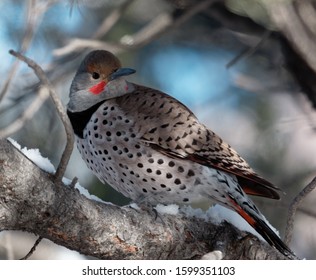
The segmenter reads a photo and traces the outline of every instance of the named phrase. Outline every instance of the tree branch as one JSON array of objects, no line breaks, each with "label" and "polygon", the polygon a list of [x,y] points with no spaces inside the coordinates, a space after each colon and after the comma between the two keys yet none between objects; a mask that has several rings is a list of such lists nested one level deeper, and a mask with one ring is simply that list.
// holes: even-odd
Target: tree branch
[{"label": "tree branch", "polygon": [[[314,54],[316,53],[315,37],[305,29],[308,24],[310,17],[304,19],[300,18],[298,14],[295,9],[295,0],[293,3],[281,1],[276,1],[266,5],[268,9],[272,20],[278,31],[282,33],[287,39],[291,44],[293,48],[297,51],[300,56],[308,65],[312,69],[315,74],[316,72],[316,58]],[[297,3],[301,2],[305,1],[297,1]]]},{"label": "tree branch", "polygon": [[164,224],[158,218],[155,222],[151,215],[145,212],[126,207],[119,207],[112,204],[103,203],[91,200],[80,194],[78,190],[65,185],[61,182],[54,181],[52,175],[41,170],[27,158],[7,140],[0,140],[0,230],[22,230],[31,232],[80,253],[102,259],[198,259],[210,251],[219,250],[223,253],[225,259],[284,259],[284,256],[262,241],[248,233],[242,232],[226,222],[216,225],[194,218],[166,215],[162,216]]},{"label": "tree branch", "polygon": [[29,106],[25,109],[20,117],[16,119],[9,125],[0,130],[0,138],[5,138],[13,134],[22,128],[28,120],[30,120],[43,104],[49,97],[49,91],[45,88],[40,88],[37,95]]},{"label": "tree branch", "polygon": [[66,134],[67,142],[59,164],[55,174],[55,180],[60,181],[64,174],[71,155],[73,149],[74,137],[72,127],[70,121],[62,104],[59,98],[50,82],[46,76],[42,68],[32,60],[21,54],[21,53],[10,50],[10,54],[16,57],[27,64],[31,68],[32,68],[42,84],[44,86],[48,89],[50,95],[56,108],[56,110],[64,126]]},{"label": "tree branch", "polygon": [[124,2],[110,13],[110,15],[106,17],[94,34],[93,33],[92,39],[96,39],[101,38],[101,37],[106,35],[115,25],[119,20],[127,9],[132,5],[135,0],[127,0]]},{"label": "tree branch", "polygon": [[136,49],[144,46],[156,39],[160,37],[164,34],[174,30],[186,22],[195,15],[199,13],[220,0],[204,0],[193,4],[192,7],[188,8],[183,14],[178,17],[175,17],[168,13],[161,13],[153,19],[145,26],[133,34],[124,36],[120,39],[120,43],[112,43],[95,40],[96,36],[91,39],[83,39],[77,38],[70,40],[70,42],[61,48],[53,50],[53,54],[56,56],[65,56],[75,52],[83,51],[86,48],[103,48],[116,54],[117,53],[129,49]]},{"label": "tree branch", "polygon": [[311,192],[316,188],[316,177],[314,177],[314,178],[292,201],[289,208],[288,215],[287,224],[285,234],[285,242],[287,245],[291,242],[293,230],[294,223],[294,219],[298,208],[304,199]]},{"label": "tree branch", "polygon": [[[40,24],[44,14],[54,3],[54,1],[45,1],[45,3],[37,3],[37,1],[29,0],[27,2],[26,22],[25,26],[26,26],[24,34],[21,43],[20,52],[25,53],[31,44],[32,41],[37,30],[37,28]],[[18,69],[19,65],[19,61],[17,59],[12,65],[8,73],[7,79],[4,81],[3,86],[0,92],[0,102],[1,102],[6,93],[9,88],[11,82]]]}]

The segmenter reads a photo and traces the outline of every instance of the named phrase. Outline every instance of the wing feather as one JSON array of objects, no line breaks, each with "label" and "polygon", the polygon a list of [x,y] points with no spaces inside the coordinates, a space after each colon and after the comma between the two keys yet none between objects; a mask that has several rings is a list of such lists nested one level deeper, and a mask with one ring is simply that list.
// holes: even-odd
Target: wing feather
[{"label": "wing feather", "polygon": [[240,185],[247,194],[261,196],[274,199],[279,199],[278,188],[258,175],[254,171],[248,164],[235,150],[212,131],[198,121],[194,114],[184,105],[175,99],[166,94],[156,90],[136,85],[136,91],[134,93],[117,98],[118,105],[134,118],[134,131],[140,135],[142,141],[156,150],[171,157],[184,158],[203,165],[230,173],[236,176]]}]

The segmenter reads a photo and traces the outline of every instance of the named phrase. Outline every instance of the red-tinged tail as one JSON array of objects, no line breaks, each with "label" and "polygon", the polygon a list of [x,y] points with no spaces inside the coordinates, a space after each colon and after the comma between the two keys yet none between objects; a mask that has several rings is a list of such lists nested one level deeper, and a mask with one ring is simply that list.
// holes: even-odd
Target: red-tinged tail
[{"label": "red-tinged tail", "polygon": [[297,259],[296,255],[291,251],[291,250],[280,238],[267,224],[263,219],[259,216],[260,214],[251,213],[251,212],[244,209],[232,198],[231,197],[231,202],[233,203],[235,211],[241,216],[260,234],[269,244],[275,248],[285,256],[289,258],[290,259]]}]

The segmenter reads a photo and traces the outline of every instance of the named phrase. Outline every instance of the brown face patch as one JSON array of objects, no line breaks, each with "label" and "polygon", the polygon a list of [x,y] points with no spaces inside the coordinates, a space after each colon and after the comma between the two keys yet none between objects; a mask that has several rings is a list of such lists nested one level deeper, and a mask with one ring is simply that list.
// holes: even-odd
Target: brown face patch
[{"label": "brown face patch", "polygon": [[103,50],[100,50],[92,52],[86,57],[85,61],[86,71],[90,73],[96,72],[96,73],[100,74],[101,77],[106,78],[116,70],[121,67],[121,63],[120,62],[114,55],[109,52]]}]

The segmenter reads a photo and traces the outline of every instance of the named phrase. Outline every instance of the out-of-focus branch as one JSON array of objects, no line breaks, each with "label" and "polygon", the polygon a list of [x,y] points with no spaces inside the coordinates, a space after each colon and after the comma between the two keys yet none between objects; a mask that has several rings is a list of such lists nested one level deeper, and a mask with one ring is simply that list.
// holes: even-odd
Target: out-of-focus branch
[{"label": "out-of-focus branch", "polygon": [[266,5],[269,11],[270,16],[272,20],[278,31],[282,33],[293,46],[300,55],[304,60],[316,74],[316,55],[315,57],[316,50],[315,37],[311,36],[311,33],[307,31],[306,26],[309,21],[309,17],[304,19],[299,17],[294,7],[294,3],[287,1],[271,1],[271,3]]},{"label": "out-of-focus branch", "polygon": [[[39,25],[44,15],[48,8],[52,6],[56,1],[53,0],[49,1],[45,1],[45,3],[40,3],[36,0],[28,0],[27,5],[26,26],[23,38],[21,44],[19,52],[25,53],[29,47],[31,43]],[[17,59],[12,65],[9,71],[8,70],[8,75],[6,79],[3,84],[4,84],[0,93],[0,103],[5,95],[13,79],[13,78],[17,71],[19,66],[19,62]]]},{"label": "out-of-focus branch", "polygon": [[53,50],[53,55],[57,57],[58,57],[70,55],[72,53],[82,51],[87,48],[92,48],[97,49],[95,48],[105,49],[115,54],[119,53],[117,52],[122,52],[122,51],[127,48],[120,44],[116,44],[97,40],[85,39],[76,38],[71,40],[68,44],[61,48]]},{"label": "out-of-focus branch", "polygon": [[308,28],[308,32],[312,32],[310,33],[316,36],[316,13],[315,8],[311,2],[309,1],[297,1],[296,6],[297,6],[297,10],[300,16],[300,19],[303,20],[303,24]]},{"label": "out-of-focus branch", "polygon": [[[102,47],[114,53],[118,53],[126,49],[135,49],[143,46],[151,42],[162,35],[173,30],[177,28],[183,24],[195,15],[209,7],[211,5],[219,1],[220,0],[206,0],[202,1],[199,1],[193,6],[185,11],[182,15],[175,18],[172,15],[165,13],[160,14],[152,20],[144,27],[140,30],[134,34],[130,35],[126,35],[121,38],[120,43],[115,44],[102,42],[103,41],[92,40],[72,39],[68,44],[61,48],[57,49],[53,52],[55,56],[64,56],[76,51],[81,51],[85,48],[98,48]],[[111,49],[111,47],[115,47],[117,49]]]},{"label": "out-of-focus branch", "polygon": [[154,40],[156,38],[167,31],[172,25],[173,21],[173,16],[168,13],[163,12],[165,13],[160,14],[152,20],[144,27],[140,30],[134,34],[130,35],[125,35],[121,38],[120,42],[123,46],[135,48],[143,46]]},{"label": "out-of-focus branch", "polygon": [[195,15],[207,9],[211,5],[219,1],[220,0],[206,0],[202,1],[194,2],[196,4],[186,10],[182,15],[175,18],[165,14],[160,15],[141,30],[135,34],[128,37],[128,40],[124,39],[126,36],[123,37],[122,40],[127,41],[129,46],[138,47],[145,45],[164,34],[173,30],[179,27],[190,19]]},{"label": "out-of-focus branch", "polygon": [[231,60],[228,64],[227,62],[226,68],[229,68],[236,64],[236,63],[242,59],[249,57],[252,55],[264,44],[271,34],[271,31],[267,30],[263,35],[255,46],[248,48],[244,51]]},{"label": "out-of-focus branch", "polygon": [[5,138],[11,135],[21,129],[28,120],[30,120],[43,104],[47,99],[49,96],[49,92],[46,87],[42,87],[38,90],[38,94],[30,105],[25,109],[23,113],[20,117],[16,119],[9,125],[0,130],[0,138]]},{"label": "out-of-focus branch", "polygon": [[296,214],[297,209],[303,200],[308,194],[316,188],[316,177],[314,177],[314,179],[297,195],[292,202],[289,208],[287,223],[285,234],[285,243],[288,244],[291,242],[293,230],[295,214]]},{"label": "out-of-focus branch", "polygon": [[14,55],[16,57],[27,64],[31,68],[32,68],[42,84],[44,86],[47,88],[55,106],[58,114],[64,126],[67,138],[67,142],[59,164],[55,174],[56,181],[60,181],[62,178],[67,167],[73,148],[74,137],[72,128],[69,119],[61,102],[55,91],[55,90],[46,76],[42,68],[32,60],[21,54],[21,53],[10,50],[10,54]]},{"label": "out-of-focus branch", "polygon": [[124,3],[117,8],[112,11],[109,16],[106,17],[103,22],[99,27],[95,33],[93,34],[92,39],[96,39],[100,38],[108,33],[119,20],[128,8],[135,0],[126,0]]}]

